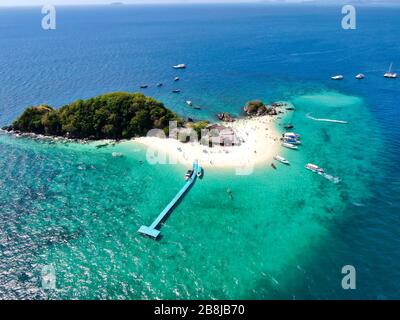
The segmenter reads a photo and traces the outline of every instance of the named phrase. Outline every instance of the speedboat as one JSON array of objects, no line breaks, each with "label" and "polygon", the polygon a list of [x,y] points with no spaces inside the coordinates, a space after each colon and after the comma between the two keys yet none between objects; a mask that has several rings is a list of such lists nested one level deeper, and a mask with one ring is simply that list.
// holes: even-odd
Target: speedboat
[{"label": "speedboat", "polygon": [[290,165],[289,161],[284,158],[284,157],[278,155],[274,156],[274,158],[275,160],[287,165]]},{"label": "speedboat", "polygon": [[393,63],[392,65],[392,62],[388,71],[388,72],[385,73],[384,76],[386,78],[394,79],[397,78],[397,73],[393,73],[392,70]]},{"label": "speedboat", "polygon": [[285,142],[281,144],[283,145],[282,146],[287,148],[297,150],[298,148],[299,147],[295,145],[290,143]]},{"label": "speedboat", "polygon": [[194,109],[199,110],[201,110],[201,107],[199,106],[194,106]]},{"label": "speedboat", "polygon": [[318,166],[314,164],[309,163],[304,167],[307,169],[316,173],[320,174],[324,173],[324,169],[323,169]]},{"label": "speedboat", "polygon": [[181,79],[179,77],[175,77],[174,80],[175,81],[179,81]]},{"label": "speedboat", "polygon": [[359,80],[366,78],[365,77],[365,75],[360,73],[361,74],[357,74],[355,78]]},{"label": "speedboat", "polygon": [[188,100],[187,99],[186,103],[188,106],[192,106],[193,105],[192,101]]},{"label": "speedboat", "polygon": [[344,76],[342,75],[337,75],[330,78],[333,80],[343,80],[344,78]]},{"label": "speedboat", "polygon": [[172,67],[175,69],[185,69],[186,67],[186,65],[184,64],[179,64]]},{"label": "speedboat", "polygon": [[185,177],[184,177],[186,181],[190,179],[193,173],[193,170],[190,169],[190,171],[189,169],[185,175]]},{"label": "speedboat", "polygon": [[175,93],[179,93],[182,91],[180,89],[176,89],[171,92]]}]

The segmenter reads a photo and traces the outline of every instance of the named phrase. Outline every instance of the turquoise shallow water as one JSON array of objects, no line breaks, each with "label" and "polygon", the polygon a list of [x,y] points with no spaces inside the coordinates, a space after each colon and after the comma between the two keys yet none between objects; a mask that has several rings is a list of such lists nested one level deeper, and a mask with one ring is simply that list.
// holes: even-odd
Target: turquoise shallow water
[{"label": "turquoise shallow water", "polygon": [[[150,88],[144,92],[164,101],[166,105],[184,116],[213,119],[215,112],[226,110],[238,115],[245,101],[256,98],[291,101],[297,110],[288,117],[302,137],[303,144],[300,151],[280,150],[293,165],[272,170],[269,163],[259,167],[250,176],[236,176],[233,170],[206,170],[204,179],[196,183],[162,228],[162,239],[157,242],[138,236],[137,229],[143,224],[149,224],[176,193],[184,182],[185,166],[148,165],[144,148],[126,142],[100,149],[92,145],[46,143],[0,134],[0,296],[11,298],[90,299],[223,298],[286,299],[399,298],[398,208],[399,172],[398,82],[386,82],[381,76],[387,64],[400,53],[398,45],[393,45],[391,53],[382,49],[393,43],[398,33],[398,10],[360,8],[359,29],[354,33],[344,33],[338,26],[337,8],[245,6],[184,6],[180,7],[60,8],[57,32],[45,33],[39,28],[40,12],[33,9],[0,9],[0,85],[0,125],[10,123],[27,105],[46,102],[57,107],[76,99],[116,90],[136,91],[139,84],[165,82],[164,89]],[[358,289],[352,292],[341,290],[341,266],[352,263],[357,269]],[[42,290],[41,269],[52,264],[56,270],[57,290]],[[316,163],[341,180],[337,185],[304,169],[307,162]],[[174,71],[170,66],[180,62],[188,63],[188,69],[180,73],[182,95],[172,95]],[[309,112],[313,117],[346,120],[347,125],[313,121],[306,116]],[[188,109],[184,101],[189,98],[204,107],[200,112]],[[351,79],[355,71],[363,70],[369,76],[362,83]],[[333,83],[328,77],[340,71],[346,75],[346,81]],[[122,152],[123,158],[112,157],[112,152]]]},{"label": "turquoise shallow water", "polygon": [[[4,193],[2,202],[9,218],[4,227],[4,237],[17,237],[11,241],[4,241],[4,258],[16,259],[17,275],[31,279],[24,286],[36,286],[38,279],[34,276],[40,266],[50,264],[56,266],[59,291],[48,293],[34,290],[34,297],[47,296],[61,298],[249,298],[290,298],[290,285],[287,275],[300,274],[317,252],[322,239],[328,237],[331,225],[344,218],[343,213],[347,206],[361,203],[370,197],[368,187],[372,158],[367,151],[357,147],[358,141],[368,131],[359,120],[369,116],[361,99],[332,92],[322,92],[317,95],[296,96],[293,100],[297,109],[290,119],[304,138],[301,151],[281,151],[293,164],[289,167],[279,166],[277,171],[271,170],[268,163],[260,167],[250,176],[236,176],[233,169],[222,172],[207,170],[204,180],[198,181],[161,230],[164,238],[157,242],[139,236],[136,231],[141,224],[149,223],[177,191],[182,183],[184,168],[166,165],[151,166],[145,162],[145,150],[129,142],[101,149],[91,146],[51,144],[2,136],[2,151],[7,152],[12,145],[20,167],[18,175],[8,169],[3,186],[12,193]],[[316,162],[343,180],[339,185],[304,170],[304,163]],[[325,117],[340,118],[350,120],[350,125],[318,123],[308,119],[305,114],[311,111],[319,112]],[[122,152],[126,157],[113,158],[111,152]],[[25,209],[13,216],[15,204]],[[20,293],[14,288],[8,288],[9,292]],[[226,192],[232,190],[233,198]],[[18,246],[7,247],[17,242]],[[306,262],[299,258],[306,256]]]}]

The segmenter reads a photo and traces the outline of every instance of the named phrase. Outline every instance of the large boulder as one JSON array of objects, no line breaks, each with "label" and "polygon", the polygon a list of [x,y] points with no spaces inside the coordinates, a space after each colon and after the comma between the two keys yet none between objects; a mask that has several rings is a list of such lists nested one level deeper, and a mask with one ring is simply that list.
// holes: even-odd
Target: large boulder
[{"label": "large boulder", "polygon": [[244,110],[245,111],[247,115],[257,115],[259,111],[258,112],[259,108],[261,111],[264,107],[265,109],[265,105],[262,101],[258,100],[254,100],[249,102],[245,105]]},{"label": "large boulder", "polygon": [[225,113],[221,113],[217,114],[217,118],[221,121],[227,122],[231,122],[235,121],[233,117],[227,112],[223,112]]},{"label": "large boulder", "polygon": [[274,105],[265,105],[262,101],[258,100],[254,100],[247,103],[244,109],[247,115],[252,116],[274,115],[278,114],[276,109]]}]

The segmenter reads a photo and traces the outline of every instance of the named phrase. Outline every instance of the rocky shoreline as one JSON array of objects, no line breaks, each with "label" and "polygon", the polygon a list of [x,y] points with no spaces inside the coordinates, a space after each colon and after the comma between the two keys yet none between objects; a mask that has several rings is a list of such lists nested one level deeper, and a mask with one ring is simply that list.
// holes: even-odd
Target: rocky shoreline
[{"label": "rocky shoreline", "polygon": [[280,108],[285,107],[288,105],[286,102],[274,102],[271,104],[266,104],[260,100],[254,100],[247,103],[243,110],[248,116],[265,116],[263,115],[278,116],[276,115],[285,113],[281,110],[277,110]]},{"label": "rocky shoreline", "polygon": [[[87,144],[91,142],[99,141],[103,141],[105,140],[90,139],[86,138],[84,139],[70,138],[63,136],[48,135],[32,133],[24,132],[22,132],[18,130],[13,130],[11,126],[5,126],[0,129],[0,134],[1,132],[3,133],[12,135],[18,138],[20,137],[23,138],[29,138],[35,140],[37,140],[53,142],[72,143]],[[116,140],[106,139],[115,143],[122,141],[120,140]]]},{"label": "rocky shoreline", "polygon": [[[274,102],[270,104],[266,104],[260,100],[249,101],[243,108],[244,116],[254,117],[258,117],[266,115],[275,116],[285,113],[283,111],[278,109],[285,107],[288,107],[288,103],[284,102]],[[216,115],[219,121],[226,122],[233,122],[237,120],[228,112],[221,112]],[[294,108],[289,108],[285,110],[294,110]]]}]

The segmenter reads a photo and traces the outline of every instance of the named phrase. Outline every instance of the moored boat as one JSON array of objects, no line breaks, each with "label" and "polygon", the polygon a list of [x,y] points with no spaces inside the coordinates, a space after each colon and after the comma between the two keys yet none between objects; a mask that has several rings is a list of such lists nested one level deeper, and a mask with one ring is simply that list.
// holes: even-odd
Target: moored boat
[{"label": "moored boat", "polygon": [[274,156],[274,159],[277,161],[282,163],[286,165],[290,165],[289,161],[283,157],[278,155]]},{"label": "moored boat", "polygon": [[286,143],[297,145],[300,145],[301,143],[301,141],[297,139],[285,138],[284,137],[283,142]]},{"label": "moored boat", "polygon": [[307,169],[316,173],[320,174],[324,173],[324,169],[323,169],[318,166],[314,164],[309,163],[304,167]]},{"label": "moored boat", "polygon": [[142,85],[139,87],[143,89],[148,88],[148,85]]},{"label": "moored boat", "polygon": [[360,73],[361,74],[357,74],[355,78],[359,80],[361,80],[365,78],[365,75]]},{"label": "moored boat", "polygon": [[189,106],[193,106],[193,105],[192,101],[188,100],[187,99],[186,104]]},{"label": "moored boat", "polygon": [[284,139],[285,138],[294,139],[298,139],[300,138],[300,134],[298,134],[291,132],[287,132],[283,134]]},{"label": "moored boat", "polygon": [[285,142],[281,144],[283,145],[282,146],[290,149],[297,150],[298,148],[299,147],[295,145],[290,143]]},{"label": "moored boat", "polygon": [[175,77],[174,80],[175,82],[180,80],[180,78],[179,77]]},{"label": "moored boat", "polygon": [[193,171],[191,168],[190,171],[189,169],[185,175],[185,177],[184,177],[186,181],[190,179],[193,173]]},{"label": "moored boat", "polygon": [[158,87],[162,87],[164,85],[162,83],[158,83],[157,86]]},{"label": "moored boat", "polygon": [[285,143],[288,143],[297,145],[301,144],[300,137],[300,135],[292,132],[289,132],[282,134],[283,138],[282,138]]},{"label": "moored boat", "polygon": [[180,89],[176,89],[171,92],[175,93],[179,93],[182,91]]}]

